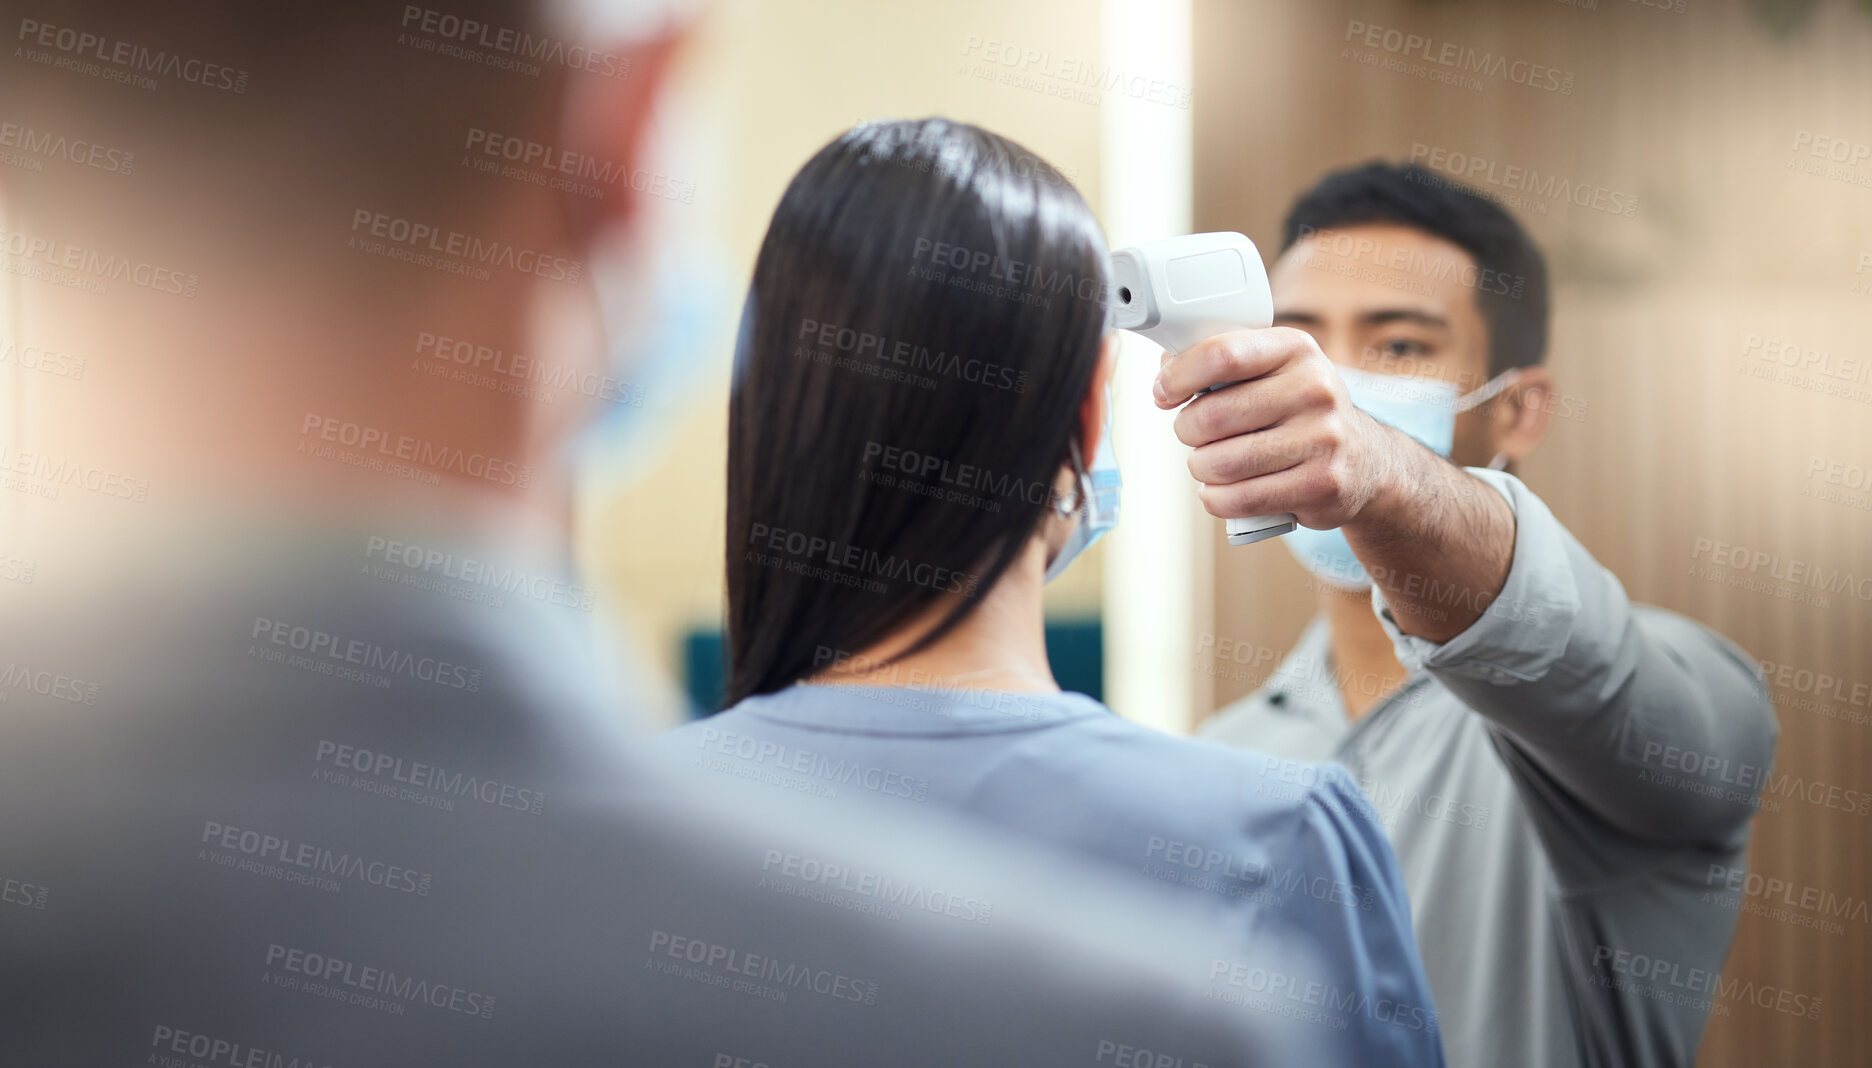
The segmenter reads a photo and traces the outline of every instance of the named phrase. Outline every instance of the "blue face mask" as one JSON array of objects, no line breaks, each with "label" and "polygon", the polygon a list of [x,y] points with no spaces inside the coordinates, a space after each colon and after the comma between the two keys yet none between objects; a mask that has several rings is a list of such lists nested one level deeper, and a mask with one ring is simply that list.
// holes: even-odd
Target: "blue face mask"
[{"label": "blue face mask", "polygon": [[[1456,415],[1488,400],[1511,384],[1520,371],[1510,369],[1469,394],[1459,396],[1455,385],[1435,379],[1407,376],[1378,374],[1345,367],[1336,367],[1355,406],[1381,421],[1405,433],[1441,456],[1448,457],[1452,448]],[[1315,530],[1301,526],[1282,537],[1288,548],[1318,580],[1345,591],[1369,590],[1372,581],[1340,529]]]},{"label": "blue face mask", "polygon": [[1050,582],[1067,569],[1074,560],[1116,524],[1118,516],[1121,479],[1111,441],[1111,406],[1108,401],[1102,433],[1090,469],[1084,465],[1078,440],[1070,444],[1071,457],[1077,476],[1076,501],[1055,503],[1054,508],[1062,515],[1077,515],[1079,519],[1045,572],[1045,581]]},{"label": "blue face mask", "polygon": [[588,262],[600,304],[608,350],[605,392],[597,417],[584,429],[582,443],[614,489],[629,485],[656,468],[673,441],[687,398],[708,384],[725,359],[716,326],[732,314],[731,296],[735,291],[713,246],[703,240],[653,239],[643,234],[613,235],[595,250]]}]

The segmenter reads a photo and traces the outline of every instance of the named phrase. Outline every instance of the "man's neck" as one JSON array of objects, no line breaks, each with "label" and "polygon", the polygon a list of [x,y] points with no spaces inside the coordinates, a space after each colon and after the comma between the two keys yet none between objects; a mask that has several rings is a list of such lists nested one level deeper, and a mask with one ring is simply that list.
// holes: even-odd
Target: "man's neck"
[{"label": "man's neck", "polygon": [[1340,692],[1349,718],[1356,720],[1405,681],[1408,672],[1397,658],[1393,644],[1374,613],[1369,591],[1349,592],[1321,588],[1319,599],[1321,614],[1327,619],[1333,679]]}]

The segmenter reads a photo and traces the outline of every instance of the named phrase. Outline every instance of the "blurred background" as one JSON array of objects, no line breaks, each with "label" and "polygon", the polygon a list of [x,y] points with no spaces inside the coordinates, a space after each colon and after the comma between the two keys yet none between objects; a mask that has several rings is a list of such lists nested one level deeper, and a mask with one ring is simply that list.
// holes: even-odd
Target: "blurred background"
[{"label": "blurred background", "polygon": [[[1709,1021],[1699,1065],[1869,1064],[1872,1035],[1863,993],[1872,987],[1872,817],[1806,801],[1805,784],[1872,789],[1872,260],[1872,5],[1854,0],[1390,0],[1386,2],[963,0],[941,4],[738,2],[720,4],[685,59],[683,105],[665,132],[696,194],[665,212],[716,269],[722,313],[696,331],[681,381],[647,395],[662,434],[653,458],[612,465],[598,447],[585,479],[580,544],[624,635],[658,657],[672,680],[705,708],[718,692],[726,374],[734,314],[767,219],[789,176],[819,145],[860,119],[941,114],[984,125],[1026,144],[1074,181],[1100,213],[1114,246],[1190,230],[1242,230],[1273,256],[1287,204],[1325,170],[1376,157],[1416,161],[1499,196],[1547,250],[1557,292],[1549,362],[1565,396],[1547,442],[1519,473],[1633,595],[1710,623],[1767,664],[1782,731],[1776,773],[1757,823],[1750,868],[1825,904],[1743,915],[1726,975],[1822,998],[1818,1020],[1738,1001]],[[1103,697],[1124,715],[1180,733],[1262,682],[1314,609],[1303,571],[1273,545],[1232,549],[1196,503],[1179,447],[1138,385],[1156,369],[1155,348],[1138,341],[1123,356],[1117,433],[1126,485],[1120,528],[1048,591],[1061,682]],[[1539,77],[1452,73],[1423,58],[1448,43],[1500,56]]]}]

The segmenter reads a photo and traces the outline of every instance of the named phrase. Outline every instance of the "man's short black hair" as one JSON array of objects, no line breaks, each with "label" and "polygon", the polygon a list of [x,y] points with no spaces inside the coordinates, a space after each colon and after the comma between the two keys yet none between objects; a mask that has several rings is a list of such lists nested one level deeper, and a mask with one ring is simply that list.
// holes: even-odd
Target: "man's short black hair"
[{"label": "man's short black hair", "polygon": [[1378,161],[1329,173],[1298,198],[1283,224],[1282,251],[1309,234],[1364,224],[1397,224],[1422,231],[1456,244],[1474,259],[1477,270],[1469,282],[1489,334],[1489,375],[1540,362],[1545,355],[1550,303],[1545,257],[1516,219],[1483,193],[1416,164],[1394,164]]}]

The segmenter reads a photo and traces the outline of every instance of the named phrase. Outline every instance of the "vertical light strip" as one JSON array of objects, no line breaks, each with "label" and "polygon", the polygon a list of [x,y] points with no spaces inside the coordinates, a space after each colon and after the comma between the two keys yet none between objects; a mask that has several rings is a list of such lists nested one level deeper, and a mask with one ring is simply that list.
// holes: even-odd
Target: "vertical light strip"
[{"label": "vertical light strip", "polygon": [[[1172,413],[1160,412],[1151,401],[1151,383],[1159,364],[1157,347],[1126,333],[1114,382],[1115,440],[1124,482],[1120,523],[1107,541],[1103,559],[1103,621],[1107,703],[1128,719],[1174,733],[1186,733],[1192,721],[1197,577],[1208,572],[1207,562],[1191,558],[1198,548],[1193,484],[1187,472],[1184,449],[1171,432]],[[1191,16],[1189,0],[1102,0],[1102,20],[1106,83],[1101,94],[1101,214],[1113,248],[1188,232],[1191,222]]]},{"label": "vertical light strip", "polygon": [[[23,421],[24,385],[19,356],[23,343],[18,300],[23,280],[21,274],[0,274],[0,345],[12,345],[11,357],[0,369],[0,448],[13,449],[20,446],[16,436]],[[24,547],[23,515],[25,495],[8,493],[0,495],[0,530],[8,533],[8,540],[15,543],[7,547],[18,550]],[[11,232],[11,224],[8,218],[6,198],[0,194],[0,233]]]}]

